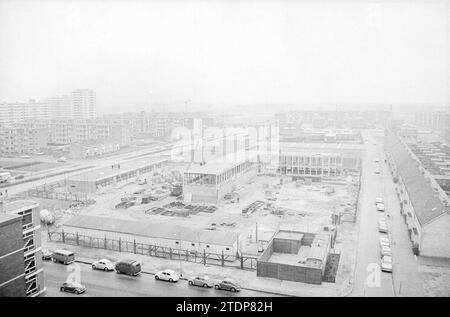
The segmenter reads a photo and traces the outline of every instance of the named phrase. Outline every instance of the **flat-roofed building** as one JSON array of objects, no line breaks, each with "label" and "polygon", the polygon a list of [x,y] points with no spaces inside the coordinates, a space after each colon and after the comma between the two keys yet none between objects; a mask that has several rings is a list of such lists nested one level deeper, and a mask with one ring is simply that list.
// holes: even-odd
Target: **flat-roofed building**
[{"label": "flat-roofed building", "polygon": [[257,175],[257,164],[247,161],[241,162],[211,162],[204,165],[197,166],[193,166],[184,172],[183,183],[183,193],[185,202],[210,203],[216,203],[227,194],[235,190],[237,186],[241,185],[247,182],[253,177]]},{"label": "flat-roofed building", "polygon": [[39,204],[33,201],[20,200],[8,203],[0,202],[0,292],[0,296],[16,296],[25,296],[29,297],[42,296],[45,294],[44,275],[42,264],[41,238],[40,231]]},{"label": "flat-roofed building", "polygon": [[[111,240],[122,243],[124,251],[126,243],[139,244],[139,248],[148,248],[148,246],[156,246],[198,253],[208,252],[209,253],[222,254],[235,257],[239,250],[239,234],[233,231],[227,230],[226,231],[198,229],[175,225],[154,223],[149,221],[136,221],[92,216],[78,215],[73,217],[63,224],[63,229],[65,233],[70,233],[72,237],[78,236],[78,244],[83,243],[83,236],[98,239],[102,245],[105,238]],[[145,252],[143,249],[143,254],[148,254],[149,251]]]},{"label": "flat-roofed building", "polygon": [[295,178],[308,178],[320,180],[324,177],[336,177],[345,175],[345,171],[360,170],[361,158],[364,152],[363,146],[359,144],[342,144],[324,143],[320,144],[314,143],[281,143],[280,149],[278,173]]},{"label": "flat-roofed building", "polygon": [[67,180],[66,183],[70,191],[75,192],[81,192],[92,193],[96,192],[99,188],[108,186],[114,184],[125,183],[133,181],[140,175],[154,171],[168,164],[168,159],[157,157],[149,157],[134,160],[126,161],[122,163],[81,173],[70,176]]},{"label": "flat-roofed building", "polygon": [[324,275],[331,244],[331,235],[324,233],[317,233],[283,230],[279,230],[273,237],[257,261],[257,276],[275,278],[279,279],[312,284],[321,284]]}]

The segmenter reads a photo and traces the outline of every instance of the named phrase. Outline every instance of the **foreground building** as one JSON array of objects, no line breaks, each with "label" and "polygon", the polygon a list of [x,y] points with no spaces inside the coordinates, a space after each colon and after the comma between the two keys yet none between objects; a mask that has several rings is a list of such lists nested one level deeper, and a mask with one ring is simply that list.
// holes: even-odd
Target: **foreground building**
[{"label": "foreground building", "polygon": [[214,231],[178,226],[167,224],[157,224],[147,221],[136,221],[90,216],[78,215],[65,222],[63,228],[65,235],[64,242],[69,243],[68,239],[74,239],[78,241],[71,241],[70,244],[76,244],[100,248],[105,248],[104,243],[110,243],[105,247],[120,251],[129,251],[134,252],[134,247],[139,248],[135,253],[145,254],[149,254],[149,248],[161,247],[169,249],[175,249],[192,252],[200,254],[204,252],[222,254],[235,257],[239,250],[239,234],[231,231]]},{"label": "foreground building", "polygon": [[31,297],[42,296],[45,294],[44,277],[42,262],[39,209],[39,205],[31,201],[15,201],[10,203],[4,204],[0,201],[0,297],[5,296],[24,296]]},{"label": "foreground building", "polygon": [[257,277],[268,277],[283,280],[313,284],[321,284],[323,279],[324,274],[331,243],[331,235],[327,234],[281,230],[276,233],[263,252],[257,261]]}]

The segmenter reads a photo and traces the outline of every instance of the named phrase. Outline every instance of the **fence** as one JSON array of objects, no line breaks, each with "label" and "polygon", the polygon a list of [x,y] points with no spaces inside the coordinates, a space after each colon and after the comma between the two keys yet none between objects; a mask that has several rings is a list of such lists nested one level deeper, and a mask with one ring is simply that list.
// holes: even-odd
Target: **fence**
[{"label": "fence", "polygon": [[101,249],[138,254],[174,260],[184,261],[197,263],[205,265],[215,265],[225,267],[232,267],[247,270],[256,270],[257,258],[248,256],[238,256],[213,253],[204,251],[200,252],[166,247],[141,243],[134,240],[134,242],[104,238],[97,238],[89,236],[64,232],[63,230],[60,232],[48,232],[48,241],[61,242],[65,244],[74,245],[84,247]]},{"label": "fence", "polygon": [[88,203],[90,200],[87,193],[77,193],[62,191],[56,191],[57,188],[61,188],[66,186],[65,180],[61,181],[55,182],[49,184],[41,185],[31,189],[27,190],[27,196],[31,197],[60,200],[73,202],[80,203]]}]

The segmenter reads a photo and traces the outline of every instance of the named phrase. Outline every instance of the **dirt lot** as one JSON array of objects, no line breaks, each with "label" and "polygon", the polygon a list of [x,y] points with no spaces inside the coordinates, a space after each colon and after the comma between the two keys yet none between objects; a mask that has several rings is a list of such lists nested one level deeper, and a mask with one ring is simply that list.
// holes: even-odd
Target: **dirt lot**
[{"label": "dirt lot", "polygon": [[[201,212],[184,217],[144,213],[152,207],[161,207],[171,202],[177,201],[175,197],[169,196],[160,200],[140,205],[136,205],[126,209],[116,209],[115,205],[121,202],[121,198],[141,189],[148,189],[152,187],[163,191],[164,182],[158,182],[162,175],[155,176],[151,175],[153,180],[144,185],[139,185],[135,182],[115,188],[111,187],[91,197],[97,202],[93,205],[76,210],[68,210],[62,209],[57,212],[57,225],[61,224],[74,214],[82,214],[132,220],[147,220],[157,223],[170,224],[222,231],[231,231],[240,233],[240,244],[243,254],[255,256],[259,255],[258,251],[261,247],[256,244],[256,225],[258,229],[258,240],[269,241],[276,230],[281,228],[286,229],[308,231],[322,231],[324,226],[332,223],[331,215],[335,212],[347,211],[354,212],[358,187],[355,182],[342,181],[333,183],[313,183],[309,184],[296,182],[284,177],[281,186],[279,177],[263,176],[257,176],[248,183],[235,190],[240,198],[233,203],[228,200],[223,200],[217,205],[218,209],[211,213]],[[341,263],[337,278],[337,284],[347,285],[354,260],[354,250],[356,238],[354,223],[343,222],[338,228],[338,235],[335,248],[341,252]],[[242,209],[257,201],[265,202],[259,209],[247,216],[242,215]],[[181,171],[181,166],[163,170],[162,176],[172,175],[172,170]],[[266,190],[271,190],[276,200],[272,201],[266,200]],[[272,210],[281,210],[281,214],[276,214]],[[330,186],[335,190],[329,194]],[[266,206],[271,203],[270,209]]]}]

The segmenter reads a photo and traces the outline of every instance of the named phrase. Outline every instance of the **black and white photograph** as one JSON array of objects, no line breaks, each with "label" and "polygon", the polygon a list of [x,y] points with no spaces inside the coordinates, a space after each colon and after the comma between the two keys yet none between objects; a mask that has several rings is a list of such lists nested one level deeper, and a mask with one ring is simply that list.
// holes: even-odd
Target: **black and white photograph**
[{"label": "black and white photograph", "polygon": [[13,297],[43,297],[82,303],[88,297],[147,298],[152,307],[167,298],[166,313],[196,312],[204,316],[216,312],[278,312],[291,301],[295,307],[308,298],[351,300],[355,298],[450,297],[450,0],[0,0],[0,304]]}]

